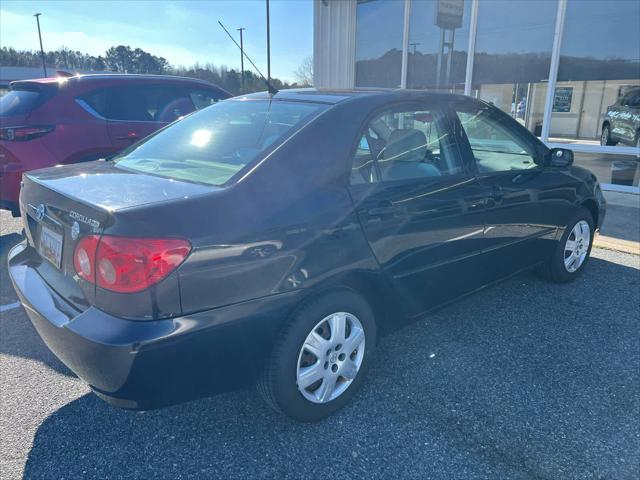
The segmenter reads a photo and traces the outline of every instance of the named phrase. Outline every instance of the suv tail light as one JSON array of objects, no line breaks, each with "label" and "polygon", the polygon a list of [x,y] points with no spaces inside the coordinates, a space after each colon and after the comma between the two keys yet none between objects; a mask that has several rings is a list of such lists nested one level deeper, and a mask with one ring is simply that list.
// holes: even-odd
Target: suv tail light
[{"label": "suv tail light", "polygon": [[79,277],[102,288],[119,293],[132,293],[141,291],[161,281],[181,264],[189,254],[192,248],[188,241],[180,239],[160,239],[105,236],[90,235],[81,239],[76,246],[74,254],[74,266]]},{"label": "suv tail light", "polygon": [[6,127],[0,128],[0,140],[9,141],[28,141],[42,136],[55,130],[55,126],[51,125],[43,125],[41,126],[24,126]]}]

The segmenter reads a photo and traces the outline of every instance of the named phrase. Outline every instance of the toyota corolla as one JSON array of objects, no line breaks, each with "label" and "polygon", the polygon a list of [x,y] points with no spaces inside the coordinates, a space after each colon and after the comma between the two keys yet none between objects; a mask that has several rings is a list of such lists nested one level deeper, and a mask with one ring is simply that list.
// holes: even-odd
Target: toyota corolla
[{"label": "toyota corolla", "polygon": [[16,290],[34,326],[49,348],[103,399],[123,408],[147,409],[204,396],[254,381],[270,406],[302,422],[324,418],[346,404],[361,387],[380,334],[422,316],[438,306],[521,271],[535,268],[551,281],[568,282],[581,274],[587,265],[594,234],[603,222],[606,205],[594,174],[573,164],[572,151],[548,148],[506,114],[485,103],[465,97],[404,91],[333,92],[294,90],[273,94],[261,93],[226,100],[191,115],[125,150],[115,158],[25,173],[19,202],[27,238],[9,253],[9,272]]}]

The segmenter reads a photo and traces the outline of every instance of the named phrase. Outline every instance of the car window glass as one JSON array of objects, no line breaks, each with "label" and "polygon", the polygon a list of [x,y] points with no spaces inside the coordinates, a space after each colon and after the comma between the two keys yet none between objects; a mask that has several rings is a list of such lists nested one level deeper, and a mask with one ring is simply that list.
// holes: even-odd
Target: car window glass
[{"label": "car window glass", "polygon": [[357,147],[351,172],[351,184],[368,183],[378,182],[377,169],[373,167],[373,160],[372,151],[370,145],[375,139],[372,135],[373,132],[370,131],[362,135],[362,136]]},{"label": "car window glass", "polygon": [[86,93],[79,98],[80,102],[85,108],[89,107],[89,111],[95,115],[102,116],[100,117],[107,118],[108,116],[108,109],[107,90],[102,89]]},{"label": "car window glass", "polygon": [[486,107],[474,108],[467,111],[456,111],[468,139],[479,171],[483,173],[528,169],[536,167],[532,147],[512,132],[504,119],[499,118]]},{"label": "car window glass", "polygon": [[110,120],[129,121],[138,121],[168,123],[192,112],[196,109],[192,98],[187,90],[178,86],[170,85],[136,85],[134,86],[120,86],[97,90],[86,94],[80,97],[88,106],[101,116]]},{"label": "car window glass", "polygon": [[175,179],[193,181],[213,185],[222,185],[273,145],[283,141],[291,135],[294,129],[305,124],[314,115],[327,107],[321,104],[278,101],[255,101],[247,102],[226,100],[195,113],[122,152],[114,161],[118,167]]},{"label": "car window glass", "polygon": [[624,95],[620,101],[620,105],[623,106],[627,106],[631,104],[632,100],[635,95],[635,91],[631,90]]},{"label": "car window glass", "polygon": [[188,93],[191,100],[197,110],[204,108],[216,103],[220,100],[220,95],[214,92],[209,90],[199,89],[189,89]]},{"label": "car window glass", "polygon": [[11,115],[22,115],[30,113],[38,104],[41,96],[40,92],[27,90],[12,90],[0,97],[0,117],[7,117]]},{"label": "car window glass", "polygon": [[443,127],[444,123],[441,114],[425,109],[409,109],[397,111],[390,110],[377,116],[371,121],[356,150],[352,165],[351,184],[414,179],[438,177],[460,173],[462,169],[459,159],[451,147],[451,139]]}]

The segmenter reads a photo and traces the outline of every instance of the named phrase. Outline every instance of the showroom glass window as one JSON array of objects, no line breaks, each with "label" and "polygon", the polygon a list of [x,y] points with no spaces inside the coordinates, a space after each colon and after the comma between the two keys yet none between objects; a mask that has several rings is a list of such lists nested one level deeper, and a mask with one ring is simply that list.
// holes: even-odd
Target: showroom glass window
[{"label": "showroom glass window", "polygon": [[403,40],[404,0],[358,0],[356,15],[356,68],[355,83],[357,87],[377,87],[400,88],[401,75]]},{"label": "showroom glass window", "polygon": [[[571,0],[567,4],[561,47],[557,82],[554,94],[549,131],[549,142],[589,145],[602,145],[611,148],[640,146],[640,105],[623,100],[627,94],[640,88],[640,3],[636,0]],[[575,162],[592,170],[601,182],[625,186],[638,186],[640,170],[637,160],[631,155],[600,154],[575,152]]]},{"label": "showroom glass window", "polygon": [[[636,0],[619,0],[597,1],[572,0],[568,2],[560,52],[560,61],[549,135],[551,141],[564,138],[582,141],[587,140],[600,142],[603,124],[606,120],[608,108],[612,117],[625,116],[630,112],[620,102],[625,93],[640,85],[640,3]],[[604,144],[633,146],[635,131],[626,132],[624,122],[613,127],[619,135]]]},{"label": "showroom glass window", "polygon": [[554,37],[558,3],[554,0],[527,1],[519,0],[506,1],[498,0],[481,0],[479,4],[476,43],[473,76],[473,87],[478,97],[500,108],[536,134],[540,134]]},{"label": "showroom glass window", "polygon": [[411,8],[409,30],[407,77],[407,87],[419,89],[436,89],[459,93],[464,92],[464,87],[469,37],[471,0],[455,0],[449,3],[453,11],[448,12],[443,8],[438,12],[438,2],[434,0],[412,1]]}]

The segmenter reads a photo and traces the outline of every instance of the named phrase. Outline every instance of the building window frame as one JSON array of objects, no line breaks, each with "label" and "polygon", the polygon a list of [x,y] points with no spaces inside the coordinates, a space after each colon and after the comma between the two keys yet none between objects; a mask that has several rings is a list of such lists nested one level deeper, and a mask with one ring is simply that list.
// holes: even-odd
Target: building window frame
[{"label": "building window frame", "polygon": [[[560,57],[568,0],[558,0],[555,29],[551,57],[542,125],[541,140],[550,148],[570,148],[574,151],[581,153],[612,154],[624,156],[636,156],[640,153],[637,148],[629,146],[612,146],[590,145],[574,143],[568,144],[549,141],[549,131],[551,122],[553,103],[558,76]],[[465,77],[464,95],[470,96],[472,91],[472,84],[477,31],[479,4],[482,0],[471,0],[470,28]],[[403,30],[404,38],[402,57],[401,88],[406,88],[408,61],[408,45],[410,14],[412,0],[405,0],[405,12]],[[602,184],[605,189],[631,191],[635,193],[640,193],[640,187],[626,187],[610,184]]]}]

